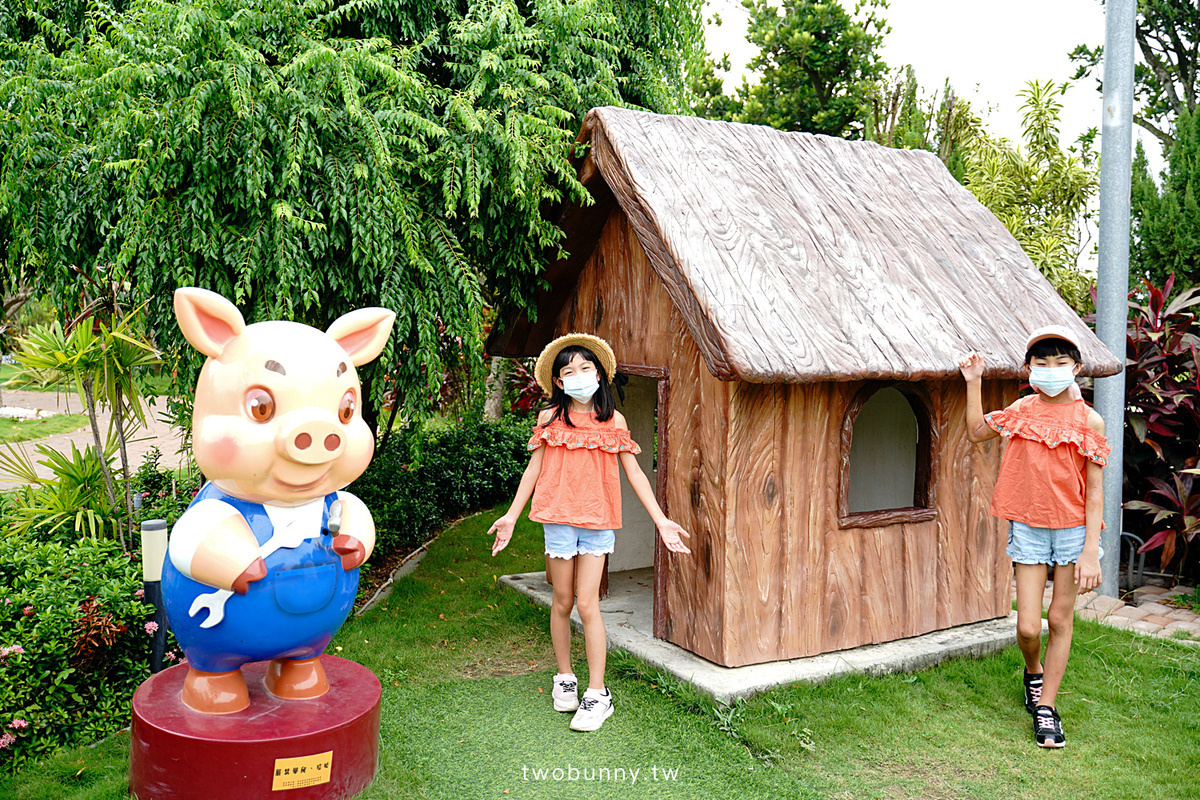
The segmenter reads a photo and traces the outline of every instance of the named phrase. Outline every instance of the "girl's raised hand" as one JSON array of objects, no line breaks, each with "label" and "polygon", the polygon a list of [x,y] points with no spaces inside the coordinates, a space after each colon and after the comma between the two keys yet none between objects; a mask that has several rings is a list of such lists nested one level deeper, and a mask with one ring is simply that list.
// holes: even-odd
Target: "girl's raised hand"
[{"label": "girl's raised hand", "polygon": [[691,550],[682,542],[680,536],[690,538],[690,534],[679,525],[671,520],[666,520],[664,523],[658,526],[659,535],[667,549],[673,552],[684,553],[691,553]]},{"label": "girl's raised hand", "polygon": [[983,373],[984,365],[983,357],[977,352],[971,352],[958,361],[958,365],[965,380],[969,381],[976,381],[981,379]]},{"label": "girl's raised hand", "polygon": [[486,535],[491,535],[494,533],[496,537],[493,545],[492,554],[494,556],[506,547],[512,538],[515,523],[505,515],[496,520],[488,530]]}]

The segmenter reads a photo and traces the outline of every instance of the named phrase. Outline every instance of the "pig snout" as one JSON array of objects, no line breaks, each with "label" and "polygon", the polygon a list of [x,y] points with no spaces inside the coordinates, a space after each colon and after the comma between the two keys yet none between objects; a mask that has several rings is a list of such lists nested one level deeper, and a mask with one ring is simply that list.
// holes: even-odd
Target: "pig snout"
[{"label": "pig snout", "polygon": [[281,420],[281,431],[278,442],[285,456],[298,463],[314,465],[333,461],[342,455],[346,446],[345,427],[334,420],[315,413],[297,415],[293,419]]}]

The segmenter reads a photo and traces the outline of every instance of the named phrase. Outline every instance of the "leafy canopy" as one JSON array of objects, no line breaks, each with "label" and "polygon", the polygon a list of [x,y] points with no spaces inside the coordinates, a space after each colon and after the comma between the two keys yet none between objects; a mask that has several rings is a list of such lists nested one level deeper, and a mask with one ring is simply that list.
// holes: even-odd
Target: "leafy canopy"
[{"label": "leafy canopy", "polygon": [[[1173,143],[1172,124],[1184,112],[1194,112],[1197,104],[1197,71],[1200,66],[1200,5],[1194,0],[1139,0],[1135,32],[1135,40],[1140,58],[1134,66],[1135,98],[1137,109],[1133,116],[1134,122],[1155,135],[1166,149]],[[1103,57],[1103,46],[1078,45],[1070,55],[1078,66],[1074,79],[1096,74],[1098,87],[1103,90],[1098,69]]]},{"label": "leafy canopy", "polygon": [[887,70],[877,51],[888,28],[881,14],[887,4],[886,0],[858,0],[851,15],[838,0],[815,2],[811,0],[742,0],[749,13],[747,39],[760,49],[747,66],[762,76],[753,86],[745,78],[735,97],[722,95],[722,82],[715,76],[716,63],[709,59],[693,78],[693,89],[698,96],[694,109],[700,115],[771,126],[786,131],[800,131],[856,138],[863,134],[862,105],[871,82],[881,78]]},{"label": "leafy canopy", "polygon": [[[697,0],[650,5],[621,0],[568,0],[389,3],[381,0],[132,0],[120,5],[94,0],[85,9],[64,1],[61,16],[27,8],[0,22],[0,264],[6,285],[30,284],[71,308],[81,274],[96,282],[128,284],[136,297],[147,299],[148,324],[187,388],[201,360],[185,345],[171,317],[171,292],[179,285],[201,285],[229,296],[250,320],[289,318],[322,327],[352,308],[379,304],[397,312],[396,332],[380,360],[362,371],[365,390],[379,400],[388,369],[401,399],[418,410],[432,401],[447,365],[476,361],[483,302],[527,308],[548,255],[555,254],[560,234],[543,212],[566,199],[589,202],[566,159],[583,113],[593,105],[623,103],[626,89],[657,111],[681,94],[681,64],[700,39]],[[671,50],[629,52],[634,34]]]}]

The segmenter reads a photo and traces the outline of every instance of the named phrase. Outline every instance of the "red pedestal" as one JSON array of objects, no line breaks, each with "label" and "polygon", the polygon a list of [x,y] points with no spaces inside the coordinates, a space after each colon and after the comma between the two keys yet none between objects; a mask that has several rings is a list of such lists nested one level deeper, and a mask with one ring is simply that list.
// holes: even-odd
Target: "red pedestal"
[{"label": "red pedestal", "polygon": [[374,674],[360,664],[324,654],[321,658],[331,691],[313,700],[279,700],[265,690],[262,681],[267,662],[251,663],[242,668],[251,695],[248,709],[224,716],[205,715],[187,708],[179,698],[187,666],[181,664],[150,677],[134,694],[131,745],[130,792],[139,800],[340,800],[358,795],[374,778],[378,757],[381,686]]}]

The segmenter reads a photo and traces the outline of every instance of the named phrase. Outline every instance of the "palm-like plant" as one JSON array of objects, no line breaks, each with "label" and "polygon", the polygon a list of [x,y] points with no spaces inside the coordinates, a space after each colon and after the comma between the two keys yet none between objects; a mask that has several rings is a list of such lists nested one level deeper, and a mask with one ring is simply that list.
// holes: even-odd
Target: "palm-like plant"
[{"label": "palm-like plant", "polygon": [[106,490],[103,473],[116,452],[115,439],[110,437],[101,458],[90,448],[81,451],[70,441],[70,454],[40,444],[35,448],[43,458],[38,462],[51,470],[52,477],[43,477],[38,474],[31,458],[24,450],[10,447],[0,452],[0,471],[26,484],[13,495],[8,516],[16,533],[28,533],[35,530],[47,537],[61,536],[66,525],[71,524],[74,535],[102,536],[111,535],[121,538],[119,508]]},{"label": "palm-like plant", "polygon": [[[160,363],[158,355],[152,346],[134,335],[132,326],[138,309],[123,318],[110,328],[98,320],[77,320],[68,334],[58,321],[34,327],[21,342],[16,360],[21,369],[9,382],[18,385],[53,385],[65,383],[73,387],[86,407],[92,431],[94,447],[110,506],[117,506],[116,491],[101,435],[97,414],[97,404],[111,408],[113,412],[110,434],[114,437],[120,454],[126,515],[132,526],[132,498],[129,480],[131,475],[127,455],[128,421],[135,420],[142,425],[146,423],[145,408],[134,375],[136,370]],[[124,533],[119,528],[117,534],[123,548],[125,544]]]}]

